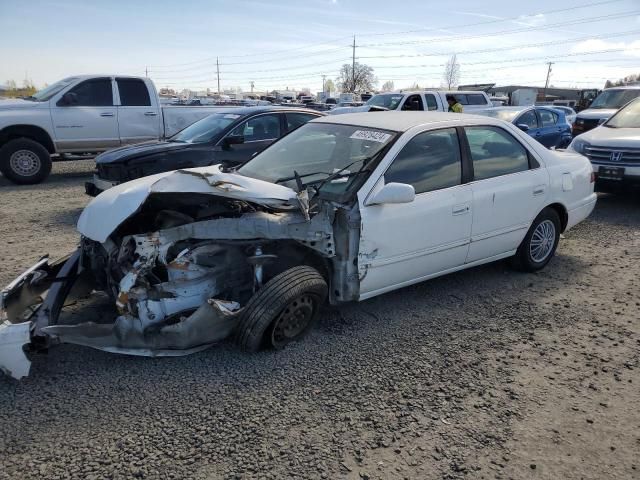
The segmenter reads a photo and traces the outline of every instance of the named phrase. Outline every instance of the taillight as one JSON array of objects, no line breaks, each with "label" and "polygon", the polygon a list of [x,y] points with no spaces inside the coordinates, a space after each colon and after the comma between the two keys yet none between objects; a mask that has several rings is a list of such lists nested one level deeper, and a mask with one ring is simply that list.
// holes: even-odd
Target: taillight
[{"label": "taillight", "polygon": [[595,171],[594,173],[592,170],[590,178],[590,183],[594,183],[596,179]]}]

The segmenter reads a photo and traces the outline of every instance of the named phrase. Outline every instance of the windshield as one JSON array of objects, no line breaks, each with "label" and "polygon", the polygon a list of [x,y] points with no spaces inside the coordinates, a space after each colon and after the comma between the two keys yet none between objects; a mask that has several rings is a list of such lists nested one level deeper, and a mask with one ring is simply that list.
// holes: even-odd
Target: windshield
[{"label": "windshield", "polygon": [[386,108],[390,110],[395,110],[398,106],[404,96],[403,94],[378,94],[369,99],[366,103],[368,105],[382,107]]},{"label": "windshield", "polygon": [[208,116],[194,123],[171,137],[169,141],[175,142],[194,143],[207,143],[211,141],[221,132],[227,127],[236,121],[242,115],[229,113],[217,113]]},{"label": "windshield", "polygon": [[28,100],[43,102],[48,100],[70,84],[76,81],[80,77],[68,77],[53,84],[48,86],[45,88],[26,98]]},{"label": "windshield", "polygon": [[[325,123],[307,123],[272,145],[238,170],[242,175],[288,186],[292,188],[296,187],[296,173],[304,185],[315,185],[324,193],[341,195],[349,190],[354,184],[359,172],[364,172],[369,160],[390,144],[397,133],[368,127]],[[331,175],[335,175],[329,182],[322,182]]]},{"label": "windshield", "polygon": [[627,90],[617,89],[615,90],[604,90],[593,102],[589,108],[596,109],[619,109],[627,103],[640,95],[640,89],[629,89]]},{"label": "windshield", "polygon": [[640,128],[640,98],[620,110],[605,123],[605,127],[616,128]]},{"label": "windshield", "polygon": [[506,110],[502,109],[492,110],[486,109],[488,110],[477,110],[473,111],[473,114],[476,114],[500,119],[506,121],[511,122],[516,116],[522,112],[522,110]]}]

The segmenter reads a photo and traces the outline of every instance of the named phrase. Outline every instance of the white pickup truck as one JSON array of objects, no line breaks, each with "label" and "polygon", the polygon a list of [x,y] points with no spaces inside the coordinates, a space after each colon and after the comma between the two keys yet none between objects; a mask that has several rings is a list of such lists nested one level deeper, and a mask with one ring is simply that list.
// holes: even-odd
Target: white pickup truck
[{"label": "white pickup truck", "polygon": [[363,106],[349,107],[338,107],[331,110],[329,114],[339,114],[386,110],[397,110],[408,111],[412,110],[423,111],[448,111],[449,107],[446,100],[447,95],[453,95],[457,102],[463,105],[464,111],[468,113],[474,110],[489,108],[494,106],[486,93],[482,91],[435,91],[413,91],[380,93],[373,96]]},{"label": "white pickup truck", "polygon": [[52,159],[65,159],[65,154],[80,154],[101,152],[118,146],[169,137],[196,121],[216,111],[220,107],[188,106],[161,106],[154,84],[147,78],[113,75],[86,75],[65,78],[26,98],[14,100],[0,100],[0,170],[9,180],[19,184],[34,184],[45,180],[50,172]]}]

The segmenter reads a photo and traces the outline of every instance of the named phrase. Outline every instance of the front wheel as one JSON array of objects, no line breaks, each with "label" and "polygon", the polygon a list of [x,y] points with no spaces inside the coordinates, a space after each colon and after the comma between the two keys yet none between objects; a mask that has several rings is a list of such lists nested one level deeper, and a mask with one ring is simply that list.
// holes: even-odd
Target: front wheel
[{"label": "front wheel", "polygon": [[322,275],[312,267],[298,266],[282,272],[270,280],[252,297],[244,308],[235,331],[235,341],[245,351],[255,352],[262,347],[281,349],[291,342],[302,338],[311,328],[320,308],[327,296],[328,287]]},{"label": "front wheel", "polygon": [[36,184],[41,182],[49,176],[52,167],[50,155],[46,148],[36,141],[26,138],[18,138],[9,141],[0,148],[0,171],[12,182],[18,184]]},{"label": "front wheel", "polygon": [[542,269],[551,259],[555,253],[559,241],[561,225],[558,213],[552,208],[545,208],[535,219],[512,260],[512,263],[515,268],[522,271],[533,272]]}]

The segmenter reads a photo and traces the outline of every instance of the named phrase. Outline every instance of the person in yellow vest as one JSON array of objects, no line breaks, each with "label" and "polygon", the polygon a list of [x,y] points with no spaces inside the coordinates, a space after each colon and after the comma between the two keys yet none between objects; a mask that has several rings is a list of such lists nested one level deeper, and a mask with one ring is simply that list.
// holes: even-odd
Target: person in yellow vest
[{"label": "person in yellow vest", "polygon": [[453,95],[446,95],[446,100],[449,106],[448,111],[449,112],[459,113],[463,113],[463,106],[457,101]]}]

